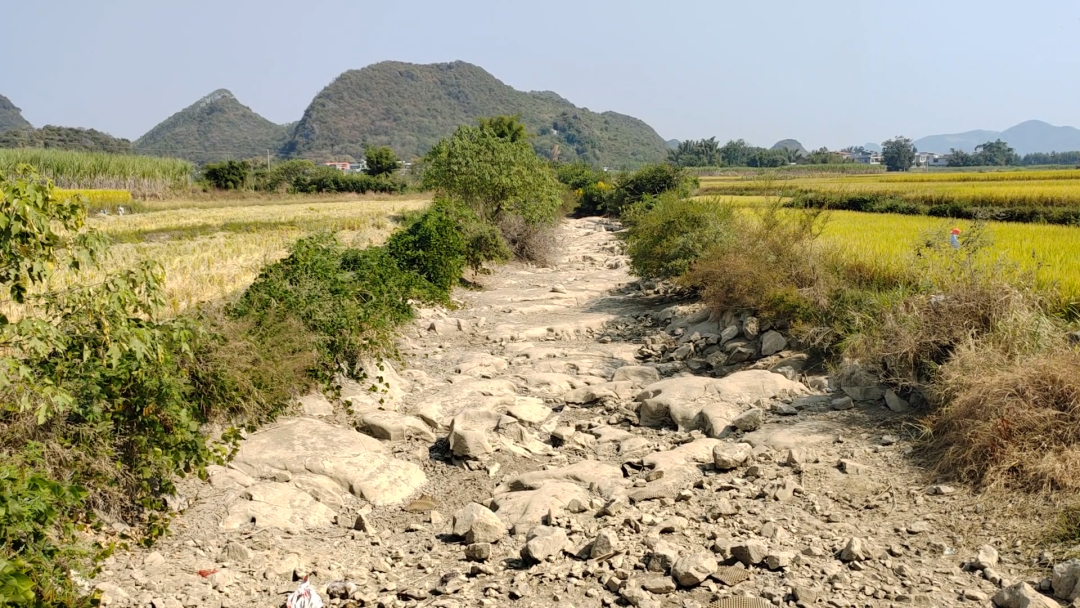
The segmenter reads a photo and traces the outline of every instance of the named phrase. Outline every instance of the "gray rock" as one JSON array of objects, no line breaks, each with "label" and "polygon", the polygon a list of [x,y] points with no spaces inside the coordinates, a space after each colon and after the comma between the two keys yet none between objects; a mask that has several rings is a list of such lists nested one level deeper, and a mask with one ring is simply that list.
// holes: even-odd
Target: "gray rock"
[{"label": "gray rock", "polygon": [[783,335],[776,331],[771,330],[762,335],[761,341],[761,352],[762,356],[770,356],[784,350],[787,345],[787,340]]},{"label": "gray rock", "polygon": [[851,475],[865,475],[868,471],[868,467],[854,461],[846,459],[841,459],[838,464],[839,469],[846,474]]},{"label": "gray rock", "polygon": [[756,352],[752,347],[741,346],[732,350],[725,360],[725,365],[732,365],[745,362],[750,360],[755,356]]},{"label": "gray rock", "polygon": [[733,339],[739,335],[739,329],[737,325],[732,325],[725,328],[721,333],[719,339],[719,343],[723,344]]},{"label": "gray rock", "polygon": [[476,503],[472,503],[453,514],[452,531],[454,535],[464,538],[468,544],[482,543],[494,543],[506,536],[507,527],[494,512],[483,506]]},{"label": "gray rock", "polygon": [[831,406],[833,410],[840,411],[851,410],[854,406],[853,398],[846,396],[831,400]]},{"label": "gray rock", "polygon": [[652,598],[650,594],[641,588],[630,585],[625,585],[619,592],[622,599],[636,608],[659,608],[660,603]]},{"label": "gray rock", "polygon": [[646,562],[647,571],[656,572],[667,573],[671,568],[675,564],[682,552],[680,547],[672,543],[665,541],[659,541],[654,544],[650,555]]},{"label": "gray rock", "polygon": [[898,413],[903,413],[910,410],[910,403],[897,395],[893,390],[890,389],[885,392],[885,398],[886,404],[891,411]]},{"label": "gray rock", "polygon": [[465,554],[467,559],[475,561],[485,561],[490,558],[492,551],[492,544],[485,542],[481,543],[474,543],[467,546],[465,550]]},{"label": "gray rock", "polygon": [[842,370],[837,379],[843,391],[855,401],[877,401],[884,396],[885,390],[880,384],[877,376],[857,365],[849,365]]},{"label": "gray rock", "polygon": [[763,418],[764,414],[762,410],[758,408],[752,408],[732,420],[731,424],[740,430],[746,432],[751,432],[760,428],[763,423]]},{"label": "gray rock", "polygon": [[451,450],[454,455],[463,458],[476,458],[493,452],[493,448],[488,440],[489,436],[498,426],[502,418],[502,414],[480,407],[470,407],[458,413],[451,422],[448,439]]},{"label": "gray rock", "polygon": [[1026,582],[1021,582],[1012,586],[1002,589],[992,597],[992,602],[999,608],[1059,608],[1058,603],[1040,594]]},{"label": "gray rock", "polygon": [[226,561],[239,564],[245,564],[251,560],[251,552],[247,547],[236,541],[227,543],[223,552]]},{"label": "gray rock", "polygon": [[768,549],[766,545],[758,541],[751,540],[740,544],[733,545],[730,549],[732,557],[748,567],[754,566],[762,562],[768,556]]},{"label": "gray rock", "polygon": [[995,548],[989,545],[983,545],[978,550],[977,554],[970,564],[973,569],[981,571],[989,568],[993,568],[997,566],[999,559],[999,553]]},{"label": "gray rock", "polygon": [[680,586],[687,587],[697,586],[706,580],[718,567],[716,560],[710,555],[696,552],[692,552],[679,558],[671,568],[672,577],[677,581]]},{"label": "gray rock", "polygon": [[752,446],[745,443],[723,443],[713,447],[713,461],[717,469],[724,471],[733,470],[743,465],[749,459],[753,452]]},{"label": "gray rock", "polygon": [[568,538],[563,529],[547,526],[536,526],[528,532],[527,541],[521,552],[521,557],[526,560],[541,562],[559,557],[567,546]]},{"label": "gray rock", "polygon": [[1080,560],[1073,559],[1068,561],[1057,564],[1052,571],[1051,582],[1054,596],[1060,599],[1067,600],[1074,600],[1080,597]]},{"label": "gray rock", "polygon": [[867,542],[855,537],[849,539],[840,553],[839,558],[845,562],[857,562],[870,560],[873,556],[872,551]]},{"label": "gray rock", "polygon": [[590,557],[595,558],[611,554],[620,549],[619,539],[615,531],[606,529],[600,531],[590,547]]},{"label": "gray rock", "polygon": [[642,588],[651,593],[655,594],[664,595],[674,593],[677,588],[676,584],[671,577],[667,576],[653,575],[640,578],[640,584]]},{"label": "gray rock", "polygon": [[791,565],[795,557],[795,553],[790,551],[773,551],[768,554],[765,559],[764,562],[767,568],[774,571],[787,568]]},{"label": "gray rock", "polygon": [[757,318],[751,316],[746,318],[743,322],[743,333],[747,338],[752,339],[756,338],[759,333],[759,322]]}]

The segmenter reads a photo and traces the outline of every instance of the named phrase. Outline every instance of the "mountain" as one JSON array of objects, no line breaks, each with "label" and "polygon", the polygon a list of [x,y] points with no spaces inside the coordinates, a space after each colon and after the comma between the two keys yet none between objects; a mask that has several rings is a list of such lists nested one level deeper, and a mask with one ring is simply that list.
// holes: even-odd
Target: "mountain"
[{"label": "mountain", "polygon": [[869,152],[875,152],[879,153],[882,152],[881,145],[876,143],[869,142],[865,144],[864,143],[863,148]]},{"label": "mountain", "polygon": [[677,139],[669,139],[671,140],[666,140],[666,144],[669,149],[676,149],[681,143],[681,141]]},{"label": "mountain", "polygon": [[285,155],[324,160],[361,157],[364,145],[388,145],[401,157],[407,159],[424,155],[439,140],[452,134],[460,124],[475,124],[477,118],[496,115],[517,114],[533,134],[532,144],[541,155],[567,161],[582,159],[595,164],[619,167],[662,161],[666,156],[667,144],[650,126],[635,118],[613,112],[597,113],[580,108],[553,92],[524,92],[513,89],[478,66],[460,61],[426,65],[387,61],[343,73],[314,98],[283,151]]},{"label": "mountain", "polygon": [[1019,124],[1003,131],[978,130],[950,135],[938,135],[925,137],[914,142],[919,151],[947,153],[952,148],[969,152],[973,152],[976,146],[999,139],[1005,141],[1020,155],[1036,152],[1059,152],[1080,150],[1080,129],[1068,126],[1055,126],[1042,121],[1030,120]]},{"label": "mountain", "polygon": [[7,97],[0,95],[0,131],[7,131],[13,129],[28,128],[33,126],[23,118],[20,108],[16,107]]},{"label": "mountain", "polygon": [[799,155],[803,155],[807,153],[807,151],[799,141],[792,139],[785,139],[778,142],[772,146],[771,150],[775,150],[784,149],[796,151]]},{"label": "mountain", "polygon": [[231,92],[221,88],[163,121],[133,143],[134,151],[141,154],[180,157],[200,164],[228,159],[241,159],[265,156],[268,150],[276,153],[288,137],[287,128],[267,120],[239,102]]},{"label": "mountain", "polygon": [[0,148],[41,148],[126,154],[131,152],[131,142],[126,139],[119,139],[97,130],[48,125],[40,129],[29,127],[9,130],[0,133]]}]

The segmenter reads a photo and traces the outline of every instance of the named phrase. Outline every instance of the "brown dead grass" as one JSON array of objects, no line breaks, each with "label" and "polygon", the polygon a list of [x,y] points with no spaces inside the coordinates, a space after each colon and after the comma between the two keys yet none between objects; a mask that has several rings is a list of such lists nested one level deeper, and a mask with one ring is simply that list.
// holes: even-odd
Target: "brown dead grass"
[{"label": "brown dead grass", "polygon": [[498,219],[498,227],[510,250],[517,259],[541,266],[552,266],[556,262],[558,246],[555,225],[546,223],[530,224],[518,215],[508,215]]},{"label": "brown dead grass", "polygon": [[927,422],[932,432],[931,449],[939,470],[981,487],[1035,491],[1080,491],[1080,351],[1063,346],[1015,358],[996,346],[972,342],[957,349],[949,362],[941,368],[935,383],[936,397],[943,403]]}]

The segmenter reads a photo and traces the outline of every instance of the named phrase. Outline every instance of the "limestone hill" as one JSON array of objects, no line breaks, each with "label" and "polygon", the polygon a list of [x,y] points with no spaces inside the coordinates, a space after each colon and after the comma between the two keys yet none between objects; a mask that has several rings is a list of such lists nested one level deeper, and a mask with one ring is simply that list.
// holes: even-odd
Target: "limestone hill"
[{"label": "limestone hill", "polygon": [[28,128],[32,126],[22,115],[20,108],[16,107],[7,97],[0,95],[0,132],[13,129]]},{"label": "limestone hill", "polygon": [[180,157],[200,164],[222,160],[265,156],[268,150],[276,152],[286,140],[287,128],[267,120],[239,102],[231,92],[221,88],[167,119],[134,142],[134,150],[141,154]]},{"label": "limestone hill", "polygon": [[101,152],[127,154],[131,153],[131,143],[128,139],[116,138],[108,134],[92,129],[48,125],[40,129],[29,127],[13,129],[0,132],[0,148],[40,148],[94,152]]},{"label": "limestone hill", "polygon": [[503,114],[518,114],[534,136],[533,145],[541,155],[566,161],[582,159],[596,164],[622,167],[664,160],[668,144],[649,126],[636,118],[612,112],[597,113],[576,106],[553,92],[522,92],[508,86],[478,66],[459,62],[421,65],[398,62],[384,62],[344,73],[317,95],[294,130],[283,154],[320,160],[363,156],[363,145],[389,145],[402,158],[422,156],[440,139],[450,135],[460,124],[475,123],[477,118]]}]

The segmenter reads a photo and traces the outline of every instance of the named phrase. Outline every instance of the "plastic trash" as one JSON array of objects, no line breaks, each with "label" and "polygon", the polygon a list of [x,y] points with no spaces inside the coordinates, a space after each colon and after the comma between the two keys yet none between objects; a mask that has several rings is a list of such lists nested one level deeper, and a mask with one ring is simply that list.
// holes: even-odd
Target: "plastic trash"
[{"label": "plastic trash", "polygon": [[324,608],[324,604],[322,599],[308,581],[308,577],[306,575],[301,584],[289,597],[286,604],[287,608]]},{"label": "plastic trash", "polygon": [[961,232],[959,228],[953,228],[951,232],[950,240],[950,244],[955,250],[960,248],[959,236]]}]

